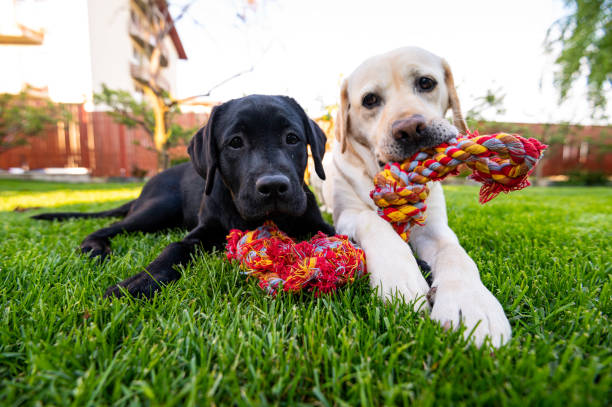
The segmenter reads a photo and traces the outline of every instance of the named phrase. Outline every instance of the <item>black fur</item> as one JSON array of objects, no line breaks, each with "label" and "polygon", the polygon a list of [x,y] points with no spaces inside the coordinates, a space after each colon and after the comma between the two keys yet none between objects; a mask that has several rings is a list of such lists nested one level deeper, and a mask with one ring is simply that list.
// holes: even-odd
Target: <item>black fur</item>
[{"label": "black fur", "polygon": [[[216,247],[223,249],[226,236],[231,228],[252,229],[271,219],[284,231],[295,238],[320,231],[334,235],[334,229],[323,220],[313,195],[303,181],[307,160],[307,144],[311,147],[317,174],[324,179],[321,161],[324,153],[325,135],[293,99],[282,96],[253,95],[224,103],[213,110],[206,127],[196,133],[188,148],[191,162],[171,168],[153,177],[145,186],[137,199],[113,210],[95,213],[53,213],[37,215],[35,219],[57,219],[114,216],[126,216],[122,220],[87,236],[81,244],[81,251],[93,257],[110,255],[110,238],[122,232],[152,232],[173,227],[183,227],[191,230],[182,241],[170,244],[145,270],[109,288],[105,293],[105,297],[122,297],[125,290],[135,297],[150,297],[163,285],[179,279],[181,274],[174,267],[186,264],[198,246],[208,251]],[[243,146],[235,149],[229,144],[236,136],[242,140]]]}]

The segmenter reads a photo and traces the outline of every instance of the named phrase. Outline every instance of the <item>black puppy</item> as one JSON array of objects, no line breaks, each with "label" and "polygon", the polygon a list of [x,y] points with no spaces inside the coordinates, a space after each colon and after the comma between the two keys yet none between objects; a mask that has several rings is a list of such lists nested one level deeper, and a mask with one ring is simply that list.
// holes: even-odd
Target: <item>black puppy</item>
[{"label": "black puppy", "polygon": [[213,109],[207,125],[192,138],[188,150],[192,162],[171,168],[153,177],[145,186],[137,199],[113,210],[95,213],[53,213],[37,215],[33,218],[49,220],[56,219],[125,216],[123,220],[93,233],[85,238],[80,249],[91,256],[107,256],[110,252],[110,238],[122,232],[152,232],[171,227],[184,227],[193,230],[181,241],[170,244],[145,270],[109,288],[104,296],[123,296],[122,286],[133,296],[149,297],[163,285],[181,278],[175,266],[187,263],[198,245],[205,250],[224,247],[225,238],[231,228],[250,229],[258,227],[266,220],[271,220],[290,236],[297,237],[321,231],[327,234],[334,234],[333,227],[324,222],[313,194],[304,183],[304,174],[307,163],[307,144],[310,145],[317,175],[324,180],[325,176],[321,161],[325,151],[326,136],[293,99],[282,96],[251,95],[240,99],[232,100]]}]

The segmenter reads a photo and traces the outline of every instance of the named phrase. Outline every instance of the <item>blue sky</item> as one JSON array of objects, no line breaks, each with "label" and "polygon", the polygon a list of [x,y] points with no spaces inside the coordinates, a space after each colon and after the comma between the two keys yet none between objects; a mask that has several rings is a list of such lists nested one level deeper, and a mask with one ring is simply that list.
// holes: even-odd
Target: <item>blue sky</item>
[{"label": "blue sky", "polygon": [[[180,64],[178,70],[178,97],[185,97],[202,92],[231,75],[254,66],[253,72],[244,75],[215,90],[209,99],[224,100],[252,93],[285,94],[295,97],[311,115],[317,115],[324,105],[337,103],[339,84],[365,58],[402,46],[417,45],[446,58],[453,69],[465,112],[490,88],[504,95],[505,113],[485,112],[486,119],[522,122],[554,122],[565,121],[591,123],[584,86],[578,86],[564,105],[558,107],[556,91],[553,86],[554,58],[544,53],[543,44],[548,26],[567,13],[561,0],[469,1],[408,1],[259,0],[255,9],[249,8],[244,0],[225,1],[201,0],[192,6],[188,17],[178,22],[177,26],[189,58]],[[245,22],[236,15],[245,14]]]}]

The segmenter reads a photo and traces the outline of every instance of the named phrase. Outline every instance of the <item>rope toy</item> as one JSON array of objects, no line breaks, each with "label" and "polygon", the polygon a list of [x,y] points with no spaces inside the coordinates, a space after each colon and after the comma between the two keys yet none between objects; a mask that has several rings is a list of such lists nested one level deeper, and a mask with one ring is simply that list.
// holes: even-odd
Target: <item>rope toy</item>
[{"label": "rope toy", "polygon": [[314,291],[316,296],[330,292],[366,274],[365,255],[362,249],[353,245],[346,236],[338,235],[329,237],[320,232],[308,241],[297,243],[277,228],[273,222],[267,222],[262,226],[252,231],[245,232],[235,229],[231,230],[227,238],[226,253],[228,260],[238,260],[245,270],[245,274],[258,278],[260,288],[275,296],[281,286],[283,291],[296,292],[303,290]]},{"label": "rope toy", "polygon": [[527,178],[534,168],[547,146],[532,138],[527,139],[515,134],[499,133],[491,135],[480,135],[476,132],[459,136],[432,148],[424,149],[402,163],[387,163],[383,170],[374,177],[375,188],[371,191],[370,196],[378,208],[378,214],[390,223],[403,240],[408,241],[410,234],[410,228],[414,225],[423,225],[425,221],[425,201],[430,193],[426,183],[430,181],[439,181],[450,175],[458,175],[458,165],[465,164],[474,172],[469,177],[481,183],[479,202],[483,204],[496,197],[499,193],[522,189],[530,185]]}]

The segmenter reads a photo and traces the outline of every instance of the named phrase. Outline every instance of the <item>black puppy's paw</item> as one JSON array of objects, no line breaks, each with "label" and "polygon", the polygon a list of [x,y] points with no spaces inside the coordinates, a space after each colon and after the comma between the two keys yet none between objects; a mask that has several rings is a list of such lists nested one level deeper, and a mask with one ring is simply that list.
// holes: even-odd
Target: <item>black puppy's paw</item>
[{"label": "black puppy's paw", "polygon": [[125,292],[121,289],[119,284],[111,286],[110,286],[106,291],[103,296],[103,298],[107,298],[111,299],[116,298],[121,298],[125,296]]},{"label": "black puppy's paw", "polygon": [[86,239],[81,243],[80,247],[80,251],[82,254],[86,254],[91,258],[96,259],[96,258],[102,261],[106,260],[111,253],[111,249],[110,244],[107,240],[100,240]]},{"label": "black puppy's paw", "polygon": [[328,236],[332,236],[336,234],[335,228],[333,226],[326,223],[321,223],[314,229],[318,232],[322,232]]},{"label": "black puppy's paw", "polygon": [[146,270],[108,288],[102,298],[119,298],[124,297],[126,293],[133,297],[143,299],[152,298],[157,291],[161,289],[162,286],[160,281],[153,278]]},{"label": "black puppy's paw", "polygon": [[322,229],[323,229],[322,232],[329,236],[332,236],[336,234],[335,228],[333,226],[329,225],[326,224]]}]

